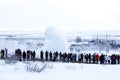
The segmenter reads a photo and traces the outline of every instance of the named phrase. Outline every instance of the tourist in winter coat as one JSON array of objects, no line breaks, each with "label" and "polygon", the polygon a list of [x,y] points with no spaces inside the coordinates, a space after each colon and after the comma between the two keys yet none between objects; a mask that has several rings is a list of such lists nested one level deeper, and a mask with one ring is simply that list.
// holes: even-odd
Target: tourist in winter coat
[{"label": "tourist in winter coat", "polygon": [[96,63],[98,64],[99,59],[99,55],[97,53],[96,55]]},{"label": "tourist in winter coat", "polygon": [[53,56],[53,60],[55,63],[56,59],[56,52],[54,52]]},{"label": "tourist in winter coat", "polygon": [[88,58],[90,64],[91,62],[91,54],[89,52]]},{"label": "tourist in winter coat", "polygon": [[111,60],[111,56],[108,56],[108,64],[110,64]]},{"label": "tourist in winter coat", "polygon": [[76,57],[78,56],[74,53],[73,55],[72,53],[72,62],[76,62]]},{"label": "tourist in winter coat", "polygon": [[18,60],[21,61],[21,53],[22,55],[21,49],[17,49],[16,51],[15,49],[15,54]]},{"label": "tourist in winter coat", "polygon": [[111,57],[111,64],[116,64],[116,55],[114,53]]},{"label": "tourist in winter coat", "polygon": [[30,50],[27,50],[27,60],[30,60],[31,52]]},{"label": "tourist in winter coat", "polygon": [[95,62],[96,57],[95,52],[92,56],[93,60],[92,58],[94,64]]},{"label": "tourist in winter coat", "polygon": [[106,55],[104,56],[105,60],[104,63],[107,64],[108,60],[108,56]]},{"label": "tourist in winter coat", "polygon": [[67,53],[65,53],[67,52],[63,53],[63,62],[66,62],[67,60]]},{"label": "tourist in winter coat", "polygon": [[43,55],[44,53],[41,49],[40,56],[41,61],[43,61]]},{"label": "tourist in winter coat", "polygon": [[56,51],[55,54],[55,61],[58,61],[58,51]]},{"label": "tourist in winter coat", "polygon": [[45,60],[48,61],[48,51],[46,51],[45,54]]},{"label": "tourist in winter coat", "polygon": [[32,60],[35,61],[35,58],[36,54],[35,49],[32,53]]},{"label": "tourist in winter coat", "polygon": [[78,54],[78,62],[80,62],[81,58],[81,54]]},{"label": "tourist in winter coat", "polygon": [[85,56],[86,64],[88,61],[88,59],[89,57],[87,53]]},{"label": "tourist in winter coat", "polygon": [[102,53],[100,57],[100,64],[104,64],[104,58],[105,60],[103,53]]},{"label": "tourist in winter coat", "polygon": [[26,59],[26,53],[27,52],[23,51],[23,61],[27,60]]},{"label": "tourist in winter coat", "polygon": [[7,58],[8,52],[7,48],[5,48],[5,58]]},{"label": "tourist in winter coat", "polygon": [[72,53],[70,53],[70,62],[72,62]]},{"label": "tourist in winter coat", "polygon": [[50,59],[51,62],[52,60],[52,52],[49,53]]},{"label": "tourist in winter coat", "polygon": [[63,55],[61,51],[59,54],[59,60],[62,61],[63,59]]},{"label": "tourist in winter coat", "polygon": [[74,60],[76,63],[77,59],[77,54],[73,55],[75,56],[75,60]]},{"label": "tourist in winter coat", "polygon": [[120,61],[120,55],[117,55],[117,62],[119,65]]},{"label": "tourist in winter coat", "polygon": [[81,55],[81,60],[79,61],[83,62],[83,56],[84,56],[82,52]]},{"label": "tourist in winter coat", "polygon": [[71,61],[70,60],[70,56],[71,58],[70,53],[68,53],[67,58],[67,62]]},{"label": "tourist in winter coat", "polygon": [[5,52],[3,48],[1,51],[1,59],[4,59]]}]

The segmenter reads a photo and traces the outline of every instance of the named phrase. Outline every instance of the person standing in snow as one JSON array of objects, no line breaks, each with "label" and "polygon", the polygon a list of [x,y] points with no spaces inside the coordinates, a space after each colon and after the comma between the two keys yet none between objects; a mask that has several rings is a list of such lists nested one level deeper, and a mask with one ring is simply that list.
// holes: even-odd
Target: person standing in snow
[{"label": "person standing in snow", "polygon": [[108,56],[106,55],[104,56],[105,60],[104,63],[107,64],[108,60]]},{"label": "person standing in snow", "polygon": [[95,59],[96,57],[95,52],[92,56],[93,63],[95,63]]},{"label": "person standing in snow", "polygon": [[67,62],[71,61],[70,60],[70,53],[68,53],[67,58]]},{"label": "person standing in snow", "polygon": [[5,58],[7,58],[8,51],[5,47]]},{"label": "person standing in snow", "polygon": [[89,58],[88,54],[85,54],[85,59],[87,64],[88,62],[88,58]]},{"label": "person standing in snow", "polygon": [[76,62],[77,55],[75,53],[73,54],[72,55],[72,62]]},{"label": "person standing in snow", "polygon": [[23,61],[27,60],[26,59],[26,53],[27,52],[23,51]]},{"label": "person standing in snow", "polygon": [[55,61],[58,61],[58,51],[56,51],[55,54]]},{"label": "person standing in snow", "polygon": [[108,64],[110,64],[111,60],[111,56],[109,54],[108,59]]},{"label": "person standing in snow", "polygon": [[55,63],[56,57],[56,52],[54,52],[53,56],[53,60]]},{"label": "person standing in snow", "polygon": [[35,50],[34,50],[31,55],[32,55],[32,60],[35,61],[35,58],[36,54]]},{"label": "person standing in snow", "polygon": [[82,52],[80,55],[81,56],[80,61],[81,62],[83,62],[83,56],[84,56]]},{"label": "person standing in snow", "polygon": [[91,62],[91,54],[89,52],[88,58],[90,64]]},{"label": "person standing in snow", "polygon": [[78,62],[80,63],[81,58],[81,54],[78,54]]},{"label": "person standing in snow", "polygon": [[67,53],[65,53],[67,52],[63,53],[63,62],[66,62],[67,60]]},{"label": "person standing in snow", "polygon": [[52,52],[49,53],[50,61],[52,61]]},{"label": "person standing in snow", "polygon": [[15,54],[18,60],[21,61],[21,56],[22,54],[21,49],[17,49],[16,51],[15,49]]},{"label": "person standing in snow", "polygon": [[74,55],[75,59],[74,61],[76,62],[77,60],[77,54]]},{"label": "person standing in snow", "polygon": [[44,53],[41,49],[40,56],[40,60],[43,61],[43,55]]},{"label": "person standing in snow", "polygon": [[117,55],[117,62],[119,65],[120,61],[120,55]]},{"label": "person standing in snow", "polygon": [[62,52],[60,52],[59,55],[59,61],[62,61],[63,56],[62,58]]},{"label": "person standing in snow", "polygon": [[46,51],[45,54],[45,60],[48,61],[48,51]]},{"label": "person standing in snow", "polygon": [[111,57],[111,64],[116,64],[116,55],[114,53]]},{"label": "person standing in snow", "polygon": [[96,55],[96,63],[98,64],[99,59],[99,55],[97,53]]},{"label": "person standing in snow", "polygon": [[30,56],[31,54],[30,50],[27,50],[27,60],[30,60]]},{"label": "person standing in snow", "polygon": [[104,57],[103,52],[100,57],[100,64],[104,64]]},{"label": "person standing in snow", "polygon": [[3,48],[1,51],[1,59],[4,59],[4,56],[5,52]]},{"label": "person standing in snow", "polygon": [[72,53],[70,53],[70,62],[72,62]]}]

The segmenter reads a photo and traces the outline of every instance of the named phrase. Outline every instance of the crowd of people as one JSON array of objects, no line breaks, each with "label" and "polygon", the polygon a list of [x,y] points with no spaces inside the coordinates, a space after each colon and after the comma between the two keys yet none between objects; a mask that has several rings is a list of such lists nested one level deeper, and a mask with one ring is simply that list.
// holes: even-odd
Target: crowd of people
[{"label": "crowd of people", "polygon": [[[46,61],[61,62],[69,62],[78,63],[82,63],[97,64],[119,64],[120,62],[120,55],[115,54],[109,55],[108,54],[106,55],[102,53],[101,54],[95,53],[91,54],[93,53],[78,53],[80,54],[72,53],[66,53],[66,52],[64,53],[56,51],[56,52],[43,51],[41,50],[39,54],[40,55],[38,59],[38,56],[36,59],[36,54],[35,50],[33,51],[29,50],[25,51],[23,51],[20,49],[16,49],[15,51],[15,55],[14,53],[16,60],[23,61],[33,61],[37,60],[42,61]],[[3,59],[7,58],[7,50],[2,49],[0,52],[0,58]]]}]

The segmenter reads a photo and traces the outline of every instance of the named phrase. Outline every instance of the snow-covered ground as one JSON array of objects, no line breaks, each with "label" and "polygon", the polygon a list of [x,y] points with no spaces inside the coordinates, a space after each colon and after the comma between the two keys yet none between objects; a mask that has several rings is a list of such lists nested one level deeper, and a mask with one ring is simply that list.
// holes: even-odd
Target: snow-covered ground
[{"label": "snow-covered ground", "polygon": [[29,62],[29,64],[37,64],[39,68],[45,64],[46,64],[46,65],[45,69],[41,72],[31,72],[26,70],[27,65],[28,67],[28,62],[24,63],[26,62],[18,62],[14,64],[6,64],[5,61],[1,60],[0,61],[0,80],[119,80],[120,78],[119,76],[120,72],[120,65],[105,65],[93,64],[89,64],[73,63],[65,63],[55,62],[57,63],[47,62],[44,63],[40,62]]}]

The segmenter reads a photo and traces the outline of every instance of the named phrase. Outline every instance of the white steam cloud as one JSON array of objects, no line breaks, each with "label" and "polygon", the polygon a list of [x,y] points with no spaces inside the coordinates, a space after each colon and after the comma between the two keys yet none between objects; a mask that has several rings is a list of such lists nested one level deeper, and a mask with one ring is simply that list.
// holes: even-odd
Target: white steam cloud
[{"label": "white steam cloud", "polygon": [[67,47],[69,47],[65,44],[67,44],[67,39],[63,36],[65,35],[61,35],[63,34],[61,33],[54,27],[50,27],[46,29],[46,37],[47,41],[45,45],[46,45],[46,50],[53,52],[57,51],[60,52],[64,52],[68,51]]}]

